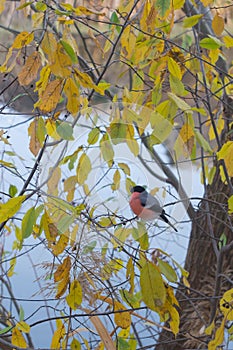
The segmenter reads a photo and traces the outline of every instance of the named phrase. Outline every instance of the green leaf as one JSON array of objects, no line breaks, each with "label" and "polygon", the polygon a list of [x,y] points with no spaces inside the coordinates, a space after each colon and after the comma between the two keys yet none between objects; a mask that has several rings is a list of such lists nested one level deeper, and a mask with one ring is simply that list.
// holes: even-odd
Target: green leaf
[{"label": "green leaf", "polygon": [[233,212],[233,194],[228,200],[228,210],[229,214],[232,214]]},{"label": "green leaf", "polygon": [[37,11],[41,12],[45,12],[47,8],[47,6],[44,2],[38,1],[37,3],[36,1],[35,7]]},{"label": "green leaf", "polygon": [[91,145],[95,144],[97,142],[99,138],[100,132],[99,128],[96,127],[92,129],[88,135],[88,143]]},{"label": "green leaf", "polygon": [[219,236],[218,248],[220,249],[225,246],[226,246],[227,242],[227,235],[226,237],[225,233],[222,233],[220,237]]},{"label": "green leaf", "polygon": [[35,208],[33,207],[27,211],[22,220],[22,224],[21,228],[22,234],[22,239],[27,238],[31,235],[33,231],[33,227],[35,223],[36,219],[35,212]]},{"label": "green leaf", "polygon": [[16,193],[17,195],[18,190],[16,186],[11,184],[9,187],[9,194],[11,197],[15,197]]},{"label": "green leaf", "polygon": [[157,311],[158,307],[162,307],[165,302],[166,298],[166,291],[164,283],[160,273],[157,267],[151,262],[147,261],[143,266],[141,270],[140,277],[140,283],[142,295],[142,298],[145,304],[152,310]]},{"label": "green leaf", "polygon": [[71,125],[67,122],[63,122],[59,124],[57,121],[56,126],[56,130],[59,135],[62,139],[67,140],[74,140],[73,133],[73,129]]},{"label": "green leaf", "polygon": [[12,330],[13,326],[10,326],[6,327],[0,330],[0,335],[3,334],[5,334]]},{"label": "green leaf", "polygon": [[21,321],[23,321],[25,316],[24,311],[21,305],[20,306],[19,319]]},{"label": "green leaf", "polygon": [[214,50],[220,48],[221,46],[225,46],[223,45],[225,44],[218,39],[214,37],[210,36],[207,38],[205,38],[200,41],[200,46],[203,48],[205,48],[209,50]]},{"label": "green leaf", "polygon": [[[120,22],[119,18],[118,17],[116,12],[114,11],[111,16],[110,21],[111,22],[117,24],[121,23]],[[114,26],[117,32],[119,33],[121,30],[121,26],[116,25]],[[110,25],[110,29],[112,26],[113,25]]]},{"label": "green leaf", "polygon": [[7,221],[7,220],[15,215],[21,207],[22,204],[26,197],[25,195],[21,196],[20,196],[9,199],[9,201],[3,204],[0,204],[0,223]]},{"label": "green leaf", "polygon": [[70,44],[63,40],[60,40],[60,42],[62,45],[67,54],[70,58],[72,62],[73,63],[77,63],[78,61],[77,56],[73,48]]},{"label": "green leaf", "polygon": [[20,10],[24,8],[29,6],[35,2],[33,1],[29,2],[24,3],[17,8],[16,9],[16,10]]},{"label": "green leaf", "polygon": [[192,113],[191,108],[185,101],[174,94],[175,93],[168,92],[168,95],[171,100],[177,105],[177,107],[184,111],[190,111],[188,112]]},{"label": "green leaf", "polygon": [[158,265],[162,274],[167,278],[167,280],[174,283],[175,282],[177,282],[177,275],[174,269],[166,262],[158,258],[157,259]]},{"label": "green leaf", "polygon": [[204,151],[208,152],[212,154],[213,152],[208,142],[199,131],[194,129],[194,134],[195,132],[196,139],[199,144],[204,150]]},{"label": "green leaf", "polygon": [[156,10],[158,10],[161,17],[164,18],[165,15],[167,10],[169,9],[170,5],[170,0],[156,0],[155,3]]},{"label": "green leaf", "polygon": [[189,28],[195,26],[203,16],[203,14],[196,14],[198,15],[194,15],[190,17],[186,17],[183,21],[183,27],[185,28]]}]

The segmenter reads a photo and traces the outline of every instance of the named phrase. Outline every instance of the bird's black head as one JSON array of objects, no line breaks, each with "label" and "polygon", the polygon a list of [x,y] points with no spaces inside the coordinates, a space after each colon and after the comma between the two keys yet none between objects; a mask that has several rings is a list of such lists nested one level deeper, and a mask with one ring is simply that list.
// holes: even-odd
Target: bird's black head
[{"label": "bird's black head", "polygon": [[138,185],[133,187],[132,187],[130,191],[132,193],[137,192],[141,193],[145,191],[146,191],[144,187]]}]

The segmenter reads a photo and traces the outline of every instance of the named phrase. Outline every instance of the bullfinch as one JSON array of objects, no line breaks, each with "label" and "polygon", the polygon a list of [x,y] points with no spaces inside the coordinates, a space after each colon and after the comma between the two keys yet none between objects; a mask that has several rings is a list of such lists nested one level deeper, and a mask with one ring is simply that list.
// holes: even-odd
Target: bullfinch
[{"label": "bullfinch", "polygon": [[159,218],[161,219],[169,225],[177,232],[178,232],[176,228],[172,225],[166,216],[167,215],[165,211],[160,205],[158,200],[147,192],[144,187],[140,186],[136,186],[132,187],[131,192],[132,194],[130,198],[130,202],[129,203],[132,210],[138,217],[146,221],[150,221]]}]

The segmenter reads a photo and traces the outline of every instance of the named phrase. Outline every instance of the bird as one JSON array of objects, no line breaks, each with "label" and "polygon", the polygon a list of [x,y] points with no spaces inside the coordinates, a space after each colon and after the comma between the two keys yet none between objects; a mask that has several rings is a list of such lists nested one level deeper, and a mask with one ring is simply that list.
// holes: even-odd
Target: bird
[{"label": "bird", "polygon": [[168,220],[169,219],[165,216],[168,215],[165,211],[160,205],[158,200],[146,191],[144,187],[143,187],[139,185],[132,187],[131,190],[130,190],[132,194],[129,203],[132,210],[136,216],[144,220],[145,221],[151,221],[157,218],[159,218],[169,225],[177,232],[179,231],[174,227],[174,225]]}]

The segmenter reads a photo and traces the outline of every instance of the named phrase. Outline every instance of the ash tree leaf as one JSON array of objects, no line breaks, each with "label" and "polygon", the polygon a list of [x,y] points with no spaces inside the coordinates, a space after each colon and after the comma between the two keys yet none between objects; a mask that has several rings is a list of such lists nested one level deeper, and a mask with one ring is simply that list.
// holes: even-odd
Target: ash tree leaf
[{"label": "ash tree leaf", "polygon": [[221,35],[224,29],[224,24],[225,26],[224,19],[217,11],[212,21],[212,27],[214,32],[217,36]]},{"label": "ash tree leaf", "polygon": [[60,137],[65,140],[74,140],[73,134],[73,130],[72,126],[67,122],[58,123],[57,121],[56,126],[57,126],[56,129],[57,132]]},{"label": "ash tree leaf", "polygon": [[72,63],[77,63],[78,59],[77,61],[77,56],[73,48],[70,44],[63,40],[60,40],[60,42],[62,45],[64,49],[68,55],[71,59]]},{"label": "ash tree leaf", "polygon": [[202,39],[200,42],[200,46],[203,48],[205,48],[209,50],[214,50],[219,48],[224,45],[220,40],[216,38],[209,35],[209,37],[207,38]]},{"label": "ash tree leaf", "polygon": [[22,239],[27,238],[31,235],[33,231],[33,227],[35,223],[36,219],[35,210],[34,206],[27,211],[22,220],[22,224],[21,228],[22,232]]},{"label": "ash tree leaf", "polygon": [[163,306],[166,300],[166,291],[164,283],[160,273],[157,267],[151,262],[147,261],[144,265],[141,270],[140,277],[140,283],[142,295],[142,298],[145,304],[152,310],[157,311],[158,307],[159,307]]},{"label": "ash tree leaf", "polygon": [[198,15],[194,15],[190,17],[186,17],[183,21],[183,27],[185,28],[189,28],[195,26],[203,16],[203,14],[196,14]]},{"label": "ash tree leaf", "polygon": [[82,288],[79,281],[78,280],[74,280],[71,284],[70,289],[70,291],[66,298],[67,303],[72,310],[76,310],[78,307],[82,302]]},{"label": "ash tree leaf", "polygon": [[18,190],[16,186],[11,184],[9,187],[9,191],[8,191],[10,196],[12,197],[16,197],[14,196],[17,194]]},{"label": "ash tree leaf", "polygon": [[1,223],[7,220],[15,215],[21,207],[22,204],[26,197],[25,195],[21,196],[20,196],[9,199],[6,203],[0,204],[0,223]]},{"label": "ash tree leaf", "polygon": [[99,138],[100,132],[99,128],[96,127],[92,129],[88,135],[88,143],[91,145],[95,144],[97,142]]},{"label": "ash tree leaf", "polygon": [[177,275],[175,271],[167,262],[162,260],[158,258],[157,260],[158,264],[159,267],[162,274],[166,277],[168,281],[173,282],[177,282]]},{"label": "ash tree leaf", "polygon": [[89,157],[88,157],[86,153],[83,153],[80,158],[78,164],[76,171],[77,177],[77,182],[81,185],[83,185],[87,178],[92,168],[91,162]]}]

